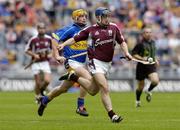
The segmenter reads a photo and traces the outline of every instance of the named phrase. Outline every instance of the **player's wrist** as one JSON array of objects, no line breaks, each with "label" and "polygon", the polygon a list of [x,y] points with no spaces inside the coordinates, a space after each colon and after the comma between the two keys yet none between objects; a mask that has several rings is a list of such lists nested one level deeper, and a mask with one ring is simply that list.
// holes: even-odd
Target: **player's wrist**
[{"label": "player's wrist", "polygon": [[130,53],[126,53],[125,56],[128,60],[132,60],[132,57]]}]

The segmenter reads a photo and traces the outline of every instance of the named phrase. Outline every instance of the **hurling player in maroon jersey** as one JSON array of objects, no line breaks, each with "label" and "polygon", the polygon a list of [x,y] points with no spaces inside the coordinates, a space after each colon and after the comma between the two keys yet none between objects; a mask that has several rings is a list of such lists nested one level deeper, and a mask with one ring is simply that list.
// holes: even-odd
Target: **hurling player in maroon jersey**
[{"label": "hurling player in maroon jersey", "polygon": [[128,51],[127,45],[123,37],[119,28],[118,28],[116,24],[112,23],[110,23],[110,12],[107,8],[101,7],[100,7],[96,9],[95,13],[97,21],[97,23],[82,30],[79,34],[68,40],[62,44],[58,47],[60,50],[64,48],[64,46],[70,45],[78,41],[83,40],[87,40],[89,37],[91,40],[90,46],[88,49],[88,55],[89,59],[88,64],[88,69],[91,74],[92,74],[93,80],[88,80],[78,76],[72,71],[71,72],[64,75],[59,79],[62,80],[69,80],[76,81],[82,85],[91,95],[95,95],[97,93],[97,89],[93,89],[92,82],[95,82],[100,91],[101,97],[102,102],[112,122],[120,122],[123,118],[120,116],[116,115],[112,108],[111,99],[109,95],[109,91],[107,79],[107,73],[108,73],[111,66],[113,56],[114,52],[114,48],[116,43],[120,45],[122,50],[124,54],[127,59],[131,60],[132,58]]},{"label": "hurling player in maroon jersey", "polygon": [[40,95],[41,96],[42,96],[45,89],[46,89],[50,82],[51,78],[51,71],[48,60],[51,56],[51,52],[52,46],[51,37],[45,34],[46,30],[45,29],[45,24],[41,22],[37,24],[37,27],[38,35],[33,37],[29,40],[27,45],[26,46],[25,50],[26,54],[27,54],[32,57],[32,61],[34,61],[31,67],[32,71],[34,75],[35,83],[35,90],[36,100],[38,100]]}]

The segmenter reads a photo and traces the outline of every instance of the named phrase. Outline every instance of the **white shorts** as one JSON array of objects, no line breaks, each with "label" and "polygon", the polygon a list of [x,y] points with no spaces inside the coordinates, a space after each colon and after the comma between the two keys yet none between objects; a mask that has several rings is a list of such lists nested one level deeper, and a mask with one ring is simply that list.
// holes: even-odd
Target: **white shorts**
[{"label": "white shorts", "polygon": [[32,64],[31,68],[34,75],[38,74],[38,72],[39,74],[41,70],[42,71],[46,73],[51,73],[51,71],[50,66],[48,61],[44,61],[42,62],[36,62]]},{"label": "white shorts", "polygon": [[88,68],[90,73],[94,74],[98,73],[102,73],[106,75],[108,74],[111,67],[112,62],[105,62],[95,59],[91,59],[93,60],[89,60],[88,63]]},{"label": "white shorts", "polygon": [[69,59],[68,62],[69,66],[73,69],[75,69],[79,67],[85,67],[85,63],[83,63],[73,60]]}]

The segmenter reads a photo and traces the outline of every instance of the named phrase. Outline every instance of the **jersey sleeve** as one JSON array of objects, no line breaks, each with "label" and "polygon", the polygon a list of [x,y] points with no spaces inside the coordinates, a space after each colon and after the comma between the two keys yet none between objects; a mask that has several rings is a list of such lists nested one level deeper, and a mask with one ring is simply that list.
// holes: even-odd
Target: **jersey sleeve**
[{"label": "jersey sleeve", "polygon": [[75,34],[74,39],[76,42],[84,40],[87,40],[89,36],[90,31],[90,27],[88,27],[86,28],[81,31],[76,35]]},{"label": "jersey sleeve", "polygon": [[119,28],[116,26],[116,40],[118,44],[120,44],[124,42],[125,42],[124,38]]},{"label": "jersey sleeve", "polygon": [[53,39],[54,39],[59,42],[60,40],[60,38],[54,31],[51,35]]},{"label": "jersey sleeve", "polygon": [[62,29],[64,30],[59,30],[54,32],[53,34],[52,32],[52,38],[56,40],[58,42],[62,42],[67,40],[71,32],[71,31],[69,28],[68,30]]},{"label": "jersey sleeve", "polygon": [[25,51],[32,50],[33,46],[32,48],[32,42],[34,38],[33,36],[32,38],[30,38],[26,46],[25,47]]}]

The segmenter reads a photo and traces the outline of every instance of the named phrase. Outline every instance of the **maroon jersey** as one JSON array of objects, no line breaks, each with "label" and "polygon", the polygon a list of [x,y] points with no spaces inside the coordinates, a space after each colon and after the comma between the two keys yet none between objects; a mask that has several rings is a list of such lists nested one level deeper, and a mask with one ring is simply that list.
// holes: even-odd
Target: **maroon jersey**
[{"label": "maroon jersey", "polygon": [[94,25],[86,28],[84,29],[75,36],[74,39],[76,42],[84,40],[86,40],[89,38],[91,38],[91,46],[92,47],[88,48],[88,55],[90,59],[94,58],[105,62],[109,62],[112,61],[113,56],[114,52],[114,48],[116,41],[119,45],[120,44],[125,41],[124,40],[124,39],[119,28],[118,28],[116,24],[112,23],[110,23],[110,25],[106,28],[104,28],[102,27],[97,24]]},{"label": "maroon jersey", "polygon": [[37,36],[32,37],[28,42],[28,44],[26,46],[25,51],[30,50],[35,53],[40,55],[40,60],[38,61],[44,61],[48,60],[47,56],[50,51],[51,51],[52,47],[51,37],[47,35],[46,35],[42,38],[41,38]]}]

